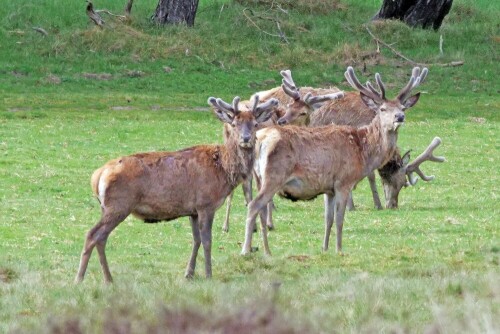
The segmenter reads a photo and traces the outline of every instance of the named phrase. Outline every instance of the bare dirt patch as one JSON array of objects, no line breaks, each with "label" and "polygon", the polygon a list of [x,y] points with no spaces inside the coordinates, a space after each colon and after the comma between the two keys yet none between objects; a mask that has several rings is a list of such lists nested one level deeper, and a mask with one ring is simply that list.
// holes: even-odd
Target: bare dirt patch
[{"label": "bare dirt patch", "polygon": [[82,73],[82,76],[87,79],[96,80],[110,80],[113,78],[112,74],[108,73]]}]

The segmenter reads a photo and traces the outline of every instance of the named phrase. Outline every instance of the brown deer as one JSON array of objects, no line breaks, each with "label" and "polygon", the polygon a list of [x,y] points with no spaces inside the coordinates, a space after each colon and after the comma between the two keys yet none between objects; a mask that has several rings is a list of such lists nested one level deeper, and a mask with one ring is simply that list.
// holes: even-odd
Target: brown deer
[{"label": "brown deer", "polygon": [[[419,70],[414,69],[409,82],[395,100],[387,100],[378,72],[376,77],[380,92],[368,83],[365,88],[356,77],[352,67],[348,67],[345,75],[351,86],[360,91],[361,100],[377,114],[368,126],[357,128],[346,126],[332,125],[314,128],[308,128],[292,126],[286,127],[270,127],[260,130],[257,135],[256,156],[254,171],[259,191],[256,197],[249,203],[246,222],[245,241],[242,248],[242,254],[248,254],[251,250],[252,232],[256,216],[264,209],[275,193],[290,200],[310,200],[321,194],[325,194],[325,232],[322,250],[327,250],[333,221],[336,220],[337,232],[337,253],[342,251],[342,230],[345,210],[349,194],[357,183],[375,169],[385,164],[393,155],[396,150],[398,131],[405,119],[404,111],[412,106],[418,101],[420,93],[409,97],[410,90],[420,83]],[[261,221],[264,249],[266,254],[270,254],[265,223]],[[422,71],[427,73],[427,68]]]},{"label": "brown deer", "polygon": [[426,176],[420,169],[420,164],[426,161],[441,162],[445,161],[445,157],[436,157],[432,156],[432,151],[441,144],[441,139],[436,136],[423,153],[418,156],[413,162],[409,163],[410,157],[410,151],[408,151],[401,157],[398,150],[393,156],[384,166],[378,169],[379,174],[382,180],[383,187],[386,200],[386,208],[398,208],[398,196],[402,188],[415,185],[418,179],[412,175],[414,172],[420,175],[423,181],[430,181],[434,179],[434,176]]},{"label": "brown deer", "polygon": [[[361,99],[359,92],[347,92],[344,98],[339,100],[328,101],[320,108],[311,114],[310,119],[310,126],[314,127],[327,125],[333,123],[339,125],[347,125],[357,127],[368,125],[376,115]],[[403,187],[409,184],[406,179],[405,166],[407,165],[409,157],[409,151],[402,158],[398,149],[389,162],[378,170],[381,177],[385,194],[387,208],[397,208],[398,204],[398,197],[400,192]],[[367,175],[370,186],[375,207],[382,210],[382,205],[379,197],[375,179],[375,173],[373,172]],[[380,92],[374,91],[377,94],[381,94],[381,98],[385,99],[385,87],[379,75],[376,79],[377,84],[380,88]],[[418,83],[422,84],[428,71],[422,71],[422,73],[413,73],[414,77],[419,77]],[[347,205],[353,210],[354,204],[351,202]],[[413,83],[413,87],[409,87],[409,91],[417,86]],[[366,88],[372,87],[368,81]],[[415,68],[415,71],[419,70],[419,68]]]},{"label": "brown deer", "polygon": [[223,203],[228,194],[239,184],[251,175],[254,161],[254,153],[255,135],[258,124],[267,121],[272,115],[279,101],[272,99],[260,105],[257,97],[251,111],[242,111],[238,110],[239,97],[235,97],[232,105],[212,97],[207,101],[215,107],[215,113],[219,120],[231,126],[231,130],[224,145],[200,145],[173,152],[160,152],[140,153],[111,160],[93,173],[91,180],[92,190],[99,200],[102,213],[101,219],[87,234],[76,279],[76,283],[82,281],[93,249],[96,247],[106,282],[113,282],[105,254],[105,248],[108,237],[115,227],[131,214],[148,223],[154,223],[186,216],[190,218],[193,237],[193,247],[185,274],[188,279],[194,275],[197,254],[201,243],[203,245],[205,257],[205,274],[207,278],[212,277],[211,257],[212,225],[215,212]]},{"label": "brown deer", "polygon": [[[338,99],[343,97],[343,93],[337,87],[315,89],[311,87],[304,87],[298,88],[294,82],[290,70],[284,70],[279,73],[283,77],[281,86],[269,90],[256,93],[252,95],[249,101],[244,101],[240,102],[241,108],[246,108],[254,101],[257,96],[262,103],[272,98],[279,100],[279,105],[275,110],[275,114],[267,122],[259,124],[259,129],[278,124],[281,125],[289,124],[301,126],[305,126],[309,124],[309,118],[313,110],[318,108],[327,101]],[[250,177],[242,184],[244,197],[247,204],[252,200],[252,180]],[[226,213],[222,231],[229,232],[229,219],[233,194],[235,193],[231,192],[226,202]],[[269,205],[269,214],[266,219],[267,225],[270,230],[274,228],[272,220],[271,210],[274,206],[272,202]],[[225,139],[228,132],[228,125],[225,125],[223,134]]]}]

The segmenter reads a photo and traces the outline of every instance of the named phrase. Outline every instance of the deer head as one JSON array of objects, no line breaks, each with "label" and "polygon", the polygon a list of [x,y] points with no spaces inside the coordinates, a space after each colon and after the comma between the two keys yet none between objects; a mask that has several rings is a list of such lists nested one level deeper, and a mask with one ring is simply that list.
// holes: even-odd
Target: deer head
[{"label": "deer head", "polygon": [[210,97],[207,102],[214,107],[214,112],[218,119],[225,123],[230,125],[231,129],[228,133],[232,138],[236,140],[241,148],[253,148],[255,141],[255,136],[257,125],[271,118],[274,112],[274,108],[278,105],[279,101],[276,99],[271,99],[259,105],[259,96],[257,95],[255,99],[251,110],[241,111],[239,108],[240,97],[236,96],[233,100],[232,105],[219,98]]},{"label": "deer head", "polygon": [[376,73],[375,77],[378,90],[368,81],[366,85],[362,85],[356,76],[353,69],[350,65],[345,73],[345,76],[349,84],[360,92],[360,97],[367,106],[376,113],[380,115],[381,121],[386,130],[396,132],[400,126],[404,123],[405,117],[405,111],[415,105],[420,97],[420,92],[414,95],[409,97],[410,92],[424,81],[428,72],[427,67],[421,71],[419,67],[413,67],[412,76],[407,84],[399,93],[395,99],[391,100],[387,99],[385,95],[386,91],[384,84],[379,73]]},{"label": "deer head", "polygon": [[445,161],[445,157],[435,157],[433,154],[434,149],[441,144],[441,139],[436,136],[423,153],[418,156],[413,162],[409,163],[410,159],[410,151],[406,152],[401,158],[398,154],[379,170],[382,180],[386,201],[386,208],[398,208],[398,196],[402,188],[415,185],[418,180],[419,179],[412,174],[416,173],[425,181],[430,181],[434,179],[434,176],[427,176],[420,170],[420,166],[423,162],[428,161],[441,162]]},{"label": "deer head", "polygon": [[299,90],[293,81],[290,70],[285,70],[280,72],[283,78],[281,87],[285,93],[292,99],[290,103],[287,104],[285,113],[278,121],[279,125],[293,124],[298,125],[308,125],[311,112],[318,108],[324,102],[329,100],[341,98],[344,96],[343,92],[314,96],[310,92],[302,96]]}]

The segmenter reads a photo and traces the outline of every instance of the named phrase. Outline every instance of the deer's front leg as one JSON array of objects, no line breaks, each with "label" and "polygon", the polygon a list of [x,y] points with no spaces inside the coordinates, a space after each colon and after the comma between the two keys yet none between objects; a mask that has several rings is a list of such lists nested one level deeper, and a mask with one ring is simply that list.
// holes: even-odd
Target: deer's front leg
[{"label": "deer's front leg", "polygon": [[190,221],[192,230],[193,239],[193,243],[191,256],[186,269],[185,276],[187,278],[192,278],[194,275],[196,263],[196,260],[199,248],[201,244],[201,240],[200,231],[198,220],[198,216],[189,216]]},{"label": "deer's front leg", "polygon": [[366,177],[368,178],[371,190],[375,208],[379,210],[383,209],[379,196],[377,188],[376,181],[375,173],[373,171]]},{"label": "deer's front leg", "polygon": [[211,250],[212,244],[212,228],[213,220],[215,212],[210,210],[199,212],[198,216],[199,224],[200,224],[201,240],[204,249],[205,261],[205,273],[207,279],[212,277]]},{"label": "deer's front leg", "polygon": [[329,246],[329,240],[331,232],[331,229],[334,221],[335,205],[335,198],[333,194],[324,194],[324,201],[325,227],[325,231],[323,245],[323,251],[327,251]]}]

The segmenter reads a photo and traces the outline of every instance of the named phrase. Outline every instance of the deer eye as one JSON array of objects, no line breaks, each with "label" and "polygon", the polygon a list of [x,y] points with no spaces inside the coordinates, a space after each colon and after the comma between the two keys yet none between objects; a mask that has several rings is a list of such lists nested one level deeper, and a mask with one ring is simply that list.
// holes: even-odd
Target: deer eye
[{"label": "deer eye", "polygon": [[407,110],[407,109],[408,108],[403,106],[401,109],[403,112]]},{"label": "deer eye", "polygon": [[307,112],[304,112],[300,113],[300,116],[306,116],[307,114]]},{"label": "deer eye", "polygon": [[380,107],[380,111],[385,112],[387,110],[386,107]]}]

